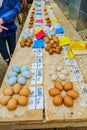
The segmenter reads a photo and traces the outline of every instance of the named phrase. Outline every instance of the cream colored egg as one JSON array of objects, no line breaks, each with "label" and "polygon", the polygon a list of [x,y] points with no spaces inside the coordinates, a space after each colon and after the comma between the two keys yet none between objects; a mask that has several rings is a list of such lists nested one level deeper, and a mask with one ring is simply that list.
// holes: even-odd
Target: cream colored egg
[{"label": "cream colored egg", "polygon": [[57,66],[57,69],[59,72],[63,70],[63,66],[62,65],[58,65],[60,66]]},{"label": "cream colored egg", "polygon": [[69,73],[67,69],[64,69],[60,72],[63,73],[64,75],[68,75]]},{"label": "cream colored egg", "polygon": [[58,75],[54,74],[51,76],[51,80],[54,81],[56,81],[58,77],[56,76]]},{"label": "cream colored egg", "polygon": [[63,74],[59,74],[58,76],[60,80],[65,81],[66,80],[66,76]]},{"label": "cream colored egg", "polygon": [[52,70],[56,71],[56,66],[50,66],[50,70]]},{"label": "cream colored egg", "polygon": [[49,70],[49,74],[52,75],[57,73],[53,70]]}]

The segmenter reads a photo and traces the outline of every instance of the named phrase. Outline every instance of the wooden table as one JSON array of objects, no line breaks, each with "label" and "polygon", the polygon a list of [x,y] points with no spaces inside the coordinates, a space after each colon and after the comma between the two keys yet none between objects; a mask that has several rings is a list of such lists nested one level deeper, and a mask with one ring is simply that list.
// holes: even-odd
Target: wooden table
[{"label": "wooden table", "polygon": [[[13,121],[15,120],[9,121],[10,120],[6,121],[3,121],[5,122],[0,121],[0,129],[3,130],[18,129],[22,130],[23,129],[38,129],[53,128],[57,128],[74,127],[86,127],[87,125],[87,119],[83,120],[75,121],[69,121],[69,120],[65,122],[66,121],[61,121],[47,122],[45,119],[45,115],[43,115],[43,120],[41,121],[24,121],[26,120],[20,121],[21,120],[17,121]],[[32,60],[36,58],[32,55],[30,56],[32,57],[24,58],[32,51],[31,48],[27,48],[29,49],[26,54],[24,54],[25,50],[23,48],[23,51],[22,51],[19,43],[21,38],[20,36],[19,39],[13,56],[10,64],[7,71],[5,76],[1,87],[1,91],[2,91],[2,87],[3,89],[6,84],[5,81],[7,73],[11,70],[11,67],[15,64],[19,65],[20,66],[29,64],[31,61]],[[78,34],[70,23],[61,11],[59,7],[52,1],[52,3],[53,9],[57,18],[58,15],[59,21],[59,22],[64,29],[65,31],[65,36],[69,36],[72,40],[82,40],[82,39],[79,34]],[[27,27],[29,19],[29,13],[28,16],[26,20],[25,24],[21,33],[23,33],[24,29]],[[79,64],[79,60],[80,56],[78,57],[76,57],[76,58]],[[84,56],[83,56],[84,58],[83,59],[86,57]],[[85,64],[86,66],[86,61]],[[80,68],[80,65],[79,66]]]}]

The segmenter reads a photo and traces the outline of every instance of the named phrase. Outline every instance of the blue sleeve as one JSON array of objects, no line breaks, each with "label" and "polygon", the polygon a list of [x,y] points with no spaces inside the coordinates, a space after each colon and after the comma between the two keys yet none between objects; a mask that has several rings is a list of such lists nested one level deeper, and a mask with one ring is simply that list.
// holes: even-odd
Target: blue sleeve
[{"label": "blue sleeve", "polygon": [[14,0],[17,2],[15,2],[13,7],[11,7],[9,11],[8,11],[4,14],[0,17],[2,18],[4,22],[10,22],[14,21],[16,17],[19,13],[20,9],[20,0]]}]

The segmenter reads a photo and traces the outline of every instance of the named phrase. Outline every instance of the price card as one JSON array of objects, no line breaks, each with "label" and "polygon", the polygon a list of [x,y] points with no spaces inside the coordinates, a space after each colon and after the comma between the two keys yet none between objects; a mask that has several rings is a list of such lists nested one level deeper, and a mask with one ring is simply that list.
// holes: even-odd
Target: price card
[{"label": "price card", "polygon": [[75,73],[73,72],[72,71],[71,77],[71,81],[74,82],[78,82],[78,80]]},{"label": "price card", "polygon": [[34,34],[36,34],[41,30],[38,29],[36,30],[35,30]]},{"label": "price card", "polygon": [[35,85],[37,83],[37,79],[36,76],[33,76],[31,80],[31,85]]},{"label": "price card", "polygon": [[36,56],[42,56],[42,49],[40,48],[36,48],[38,49],[33,49],[33,54]]},{"label": "price card", "polygon": [[63,38],[59,38],[59,45],[62,46],[68,45],[70,42],[70,38],[69,37],[65,37]]},{"label": "price card", "polygon": [[38,65],[36,61],[32,63],[32,69],[37,69],[38,67]]},{"label": "price card", "polygon": [[41,26],[41,23],[39,22],[34,24],[37,26]]},{"label": "price card", "polygon": [[28,109],[32,110],[43,109],[44,108],[43,95],[43,87],[42,87],[36,86],[38,87],[29,87],[29,88],[31,92],[31,95],[30,95],[29,99],[30,103],[29,101]]},{"label": "price card", "polygon": [[50,5],[47,6],[48,9],[52,9],[52,6]]},{"label": "price card", "polygon": [[57,34],[55,35],[59,38],[63,38],[64,36],[64,34],[62,32],[61,34]]},{"label": "price card", "polygon": [[67,60],[69,59],[65,56],[64,55],[64,60],[66,64],[67,65],[71,66],[71,64],[70,60]]},{"label": "price card", "polygon": [[66,53],[68,59],[71,60],[75,57],[75,56],[69,48]]},{"label": "price card", "polygon": [[41,76],[37,76],[37,84],[43,84],[43,77]]},{"label": "price card", "polygon": [[33,69],[31,70],[33,75],[36,75],[37,74],[37,70]]},{"label": "price card", "polygon": [[41,26],[35,26],[35,30],[41,30]]},{"label": "price card", "polygon": [[55,23],[53,22],[58,22],[58,19],[56,18],[51,18],[51,20],[50,18],[51,22]]},{"label": "price card", "polygon": [[35,97],[31,97],[29,98],[29,102],[28,109],[31,110],[35,110]]},{"label": "price card", "polygon": [[41,69],[38,69],[37,72],[36,76],[37,75],[38,76],[42,76],[42,74],[43,74]]}]

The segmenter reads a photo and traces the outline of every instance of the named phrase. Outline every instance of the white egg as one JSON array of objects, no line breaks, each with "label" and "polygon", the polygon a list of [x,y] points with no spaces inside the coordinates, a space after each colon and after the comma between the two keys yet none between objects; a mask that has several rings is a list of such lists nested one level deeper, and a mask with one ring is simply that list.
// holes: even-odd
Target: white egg
[{"label": "white egg", "polygon": [[63,68],[62,64],[61,66],[60,64],[58,67],[57,65],[57,70],[60,72]]},{"label": "white egg", "polygon": [[66,78],[64,74],[59,74],[58,76],[60,80],[65,81],[66,79]]},{"label": "white egg", "polygon": [[52,75],[56,73],[54,70],[49,70],[49,74]]},{"label": "white egg", "polygon": [[69,74],[68,70],[64,69],[60,72],[64,74],[64,75],[68,75]]},{"label": "white egg", "polygon": [[56,66],[50,66],[50,70],[52,70],[56,71]]},{"label": "white egg", "polygon": [[53,81],[57,80],[57,75],[55,74],[54,73],[51,77],[52,82]]}]

